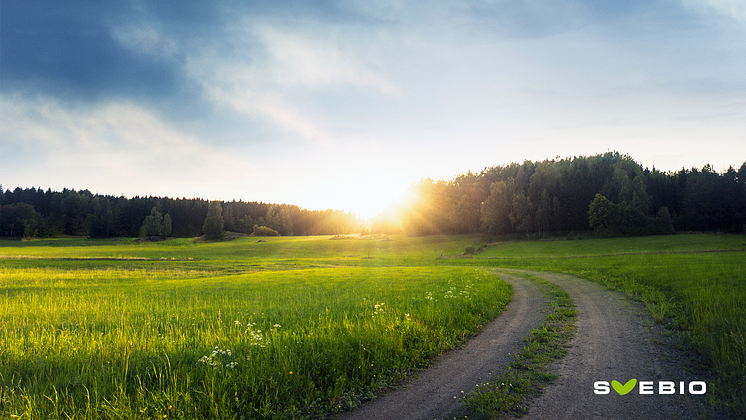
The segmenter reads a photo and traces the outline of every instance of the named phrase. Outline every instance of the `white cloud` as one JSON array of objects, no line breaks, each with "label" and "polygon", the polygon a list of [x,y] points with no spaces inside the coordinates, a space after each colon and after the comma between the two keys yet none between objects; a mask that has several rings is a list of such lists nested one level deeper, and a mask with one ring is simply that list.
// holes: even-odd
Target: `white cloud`
[{"label": "white cloud", "polygon": [[359,55],[359,51],[348,51],[352,48],[341,45],[340,34],[328,33],[320,34],[316,31],[302,31],[294,32],[270,26],[258,26],[254,31],[264,43],[271,57],[267,72],[274,75],[275,81],[284,86],[302,86],[314,88],[347,84],[360,88],[371,88],[385,94],[397,94],[397,87],[371,69],[371,64]]},{"label": "white cloud", "polygon": [[216,46],[199,45],[187,60],[187,74],[201,84],[208,100],[229,105],[247,116],[267,119],[285,131],[299,134],[322,144],[329,144],[331,136],[323,127],[328,123],[320,119],[311,106],[301,104],[294,99],[305,92],[342,88],[349,86],[361,91],[370,90],[372,95],[398,95],[398,87],[376,71],[375,57],[365,54],[362,37],[351,35],[355,42],[350,41],[350,33],[322,32],[316,30],[297,28],[281,28],[242,20],[240,24],[229,29],[227,38],[232,44],[228,55],[224,45]]},{"label": "white cloud", "polygon": [[[5,163],[0,174],[5,179],[17,177],[19,181],[38,183],[34,180],[40,176],[39,185],[54,182],[53,188],[80,186],[107,193],[178,195],[191,195],[205,192],[206,188],[194,188],[201,185],[216,184],[230,174],[235,175],[238,167],[245,172],[248,165],[230,157],[230,153],[199,143],[196,139],[170,128],[148,110],[133,104],[114,102],[104,103],[97,106],[78,106],[67,104],[48,98],[25,99],[15,96],[1,95],[0,100],[0,147],[12,151],[20,164]],[[156,191],[154,185],[167,186],[168,190]]]}]

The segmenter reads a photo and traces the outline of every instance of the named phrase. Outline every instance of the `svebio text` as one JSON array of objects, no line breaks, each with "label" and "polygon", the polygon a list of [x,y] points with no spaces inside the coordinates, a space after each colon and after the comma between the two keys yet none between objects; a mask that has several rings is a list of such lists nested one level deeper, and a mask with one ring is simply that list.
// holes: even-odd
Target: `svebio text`
[{"label": "svebio text", "polygon": [[[639,381],[638,386],[639,394],[647,395],[658,394],[679,394],[683,395],[686,393],[693,395],[702,395],[706,393],[707,389],[707,384],[703,381],[690,381],[687,386],[684,381],[680,381],[678,385],[672,381],[659,381],[656,388],[655,382],[651,381]],[[609,381],[596,381],[594,384],[594,393],[598,395],[605,395],[610,393],[611,387]],[[622,392],[616,391],[623,395],[630,391]]]}]

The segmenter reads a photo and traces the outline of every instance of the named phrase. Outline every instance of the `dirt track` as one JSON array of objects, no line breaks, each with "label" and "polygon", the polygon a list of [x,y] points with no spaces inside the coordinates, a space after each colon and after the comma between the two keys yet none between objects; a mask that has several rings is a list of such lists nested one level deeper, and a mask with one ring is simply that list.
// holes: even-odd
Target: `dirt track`
[{"label": "dirt track", "polygon": [[[651,318],[638,303],[632,302],[621,293],[611,291],[595,283],[572,276],[550,273],[532,273],[560,286],[574,299],[578,312],[575,337],[571,342],[572,347],[559,365],[554,366],[560,377],[557,382],[544,390],[543,395],[531,403],[527,419],[683,419],[695,417],[686,398],[699,398],[679,395],[657,395],[658,381],[673,381],[677,384],[682,380],[688,382],[695,379],[665,356],[664,352],[675,352],[656,342],[655,326]],[[654,381],[655,395],[640,395],[638,386],[627,395],[620,395],[612,389],[608,395],[595,395],[594,382],[616,380],[623,384],[633,378],[639,381]]]},{"label": "dirt track", "polygon": [[[651,318],[639,304],[631,301],[620,293],[612,292],[597,284],[572,276],[550,273],[531,273],[563,287],[574,300],[578,311],[575,336],[568,354],[554,369],[561,377],[530,404],[527,419],[684,419],[696,417],[691,402],[703,397],[679,395],[657,395],[658,381],[700,381],[676,362],[677,352],[661,343],[659,326],[654,325]],[[512,355],[523,347],[523,338],[542,321],[540,291],[530,281],[500,270],[500,277],[514,285],[514,297],[506,311],[463,349],[452,352],[403,387],[339,418],[346,419],[380,419],[425,420],[451,418],[460,414],[456,397],[461,397],[461,391],[468,392],[477,384],[487,381],[492,371],[501,371],[510,363]],[[615,380],[624,383],[633,378],[642,381],[654,381],[655,395],[640,395],[637,388],[622,397],[613,390],[607,395],[595,395],[594,382]]]},{"label": "dirt track", "polygon": [[430,368],[418,374],[416,379],[394,391],[365,405],[360,409],[340,417],[344,419],[377,420],[408,420],[453,418],[460,406],[454,397],[462,397],[462,391],[469,392],[477,384],[484,383],[489,379],[491,372],[508,365],[511,360],[511,355],[522,349],[524,339],[531,328],[536,328],[543,318],[540,308],[543,301],[541,292],[534,284],[524,278],[507,274],[499,276],[513,285],[514,297],[506,310],[494,321],[485,327],[481,334],[470,340],[464,348],[452,351],[442,358]]}]

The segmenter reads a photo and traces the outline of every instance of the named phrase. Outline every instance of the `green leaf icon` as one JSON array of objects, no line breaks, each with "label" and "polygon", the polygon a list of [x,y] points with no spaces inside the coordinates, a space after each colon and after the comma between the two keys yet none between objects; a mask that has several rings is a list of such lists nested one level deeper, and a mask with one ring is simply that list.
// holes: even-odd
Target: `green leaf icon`
[{"label": "green leaf icon", "polygon": [[617,393],[621,395],[625,395],[633,390],[637,382],[637,379],[630,379],[627,383],[623,385],[619,382],[615,380],[611,381],[612,386]]}]

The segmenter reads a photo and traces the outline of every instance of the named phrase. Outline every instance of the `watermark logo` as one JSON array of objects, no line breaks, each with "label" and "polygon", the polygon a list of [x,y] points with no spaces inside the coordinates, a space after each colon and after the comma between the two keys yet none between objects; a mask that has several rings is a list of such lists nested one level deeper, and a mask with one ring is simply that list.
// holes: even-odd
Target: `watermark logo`
[{"label": "watermark logo", "polygon": [[692,381],[687,383],[679,380],[678,387],[675,381],[658,381],[656,387],[656,382],[652,381],[639,381],[634,378],[629,380],[624,384],[616,380],[612,380],[610,384],[608,381],[598,381],[594,382],[594,393],[597,395],[605,395],[610,394],[612,389],[620,395],[625,395],[633,391],[637,385],[639,394],[644,395],[655,395],[653,394],[666,395],[679,394],[702,395],[706,393],[707,389],[707,384],[703,381]]},{"label": "watermark logo", "polygon": [[637,382],[637,379],[630,379],[627,383],[623,385],[619,382],[615,380],[612,380],[611,384],[614,390],[620,395],[625,395],[633,390]]}]

